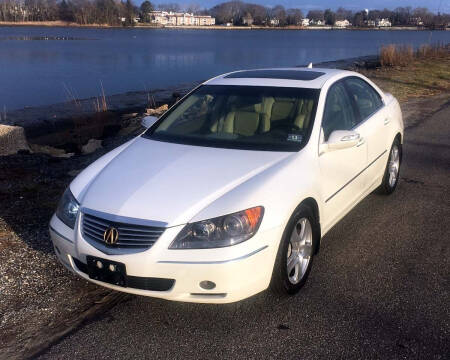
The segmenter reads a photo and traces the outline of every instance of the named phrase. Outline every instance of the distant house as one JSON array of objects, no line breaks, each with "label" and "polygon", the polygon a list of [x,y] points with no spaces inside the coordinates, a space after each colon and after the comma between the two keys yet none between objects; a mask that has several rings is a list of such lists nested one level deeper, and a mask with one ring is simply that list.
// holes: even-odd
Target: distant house
[{"label": "distant house", "polygon": [[351,23],[346,19],[344,20],[339,20],[335,22],[335,26],[338,27],[343,28],[351,26]]},{"label": "distant house", "polygon": [[215,18],[210,16],[202,15],[195,15],[192,13],[180,13],[161,11],[152,11],[148,14],[150,15],[151,23],[159,25],[184,26],[188,25],[197,26],[206,26],[215,25]]},{"label": "distant house", "polygon": [[243,25],[252,26],[254,21],[253,18],[250,13],[246,13],[246,15],[242,17],[242,21],[241,19]]},{"label": "distant house", "polygon": [[366,26],[370,27],[374,27],[376,26],[376,22],[373,20],[366,20],[365,23]]},{"label": "distant house", "polygon": [[413,17],[415,18],[411,18],[411,22],[417,26],[423,26],[424,24],[424,23],[420,17]]},{"label": "distant house", "polygon": [[325,24],[324,20],[323,20],[317,19],[319,20],[310,20],[310,25],[324,26],[323,25]]},{"label": "distant house", "polygon": [[270,19],[270,22],[269,22],[271,26],[278,26],[280,24],[280,20],[276,18],[274,18]]},{"label": "distant house", "polygon": [[305,18],[303,19],[302,19],[300,23],[302,25],[300,26],[306,27],[310,25],[310,19],[306,18]]},{"label": "distant house", "polygon": [[390,19],[386,19],[382,18],[384,19],[378,19],[376,22],[376,26],[379,27],[391,27],[392,25],[390,21],[388,20]]}]

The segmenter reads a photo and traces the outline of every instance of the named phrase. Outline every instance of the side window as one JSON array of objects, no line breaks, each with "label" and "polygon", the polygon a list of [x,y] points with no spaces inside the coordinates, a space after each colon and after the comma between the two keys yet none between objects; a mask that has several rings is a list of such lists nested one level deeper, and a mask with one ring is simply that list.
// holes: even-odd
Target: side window
[{"label": "side window", "polygon": [[349,130],[354,127],[357,123],[355,114],[351,99],[346,90],[344,83],[342,81],[333,85],[330,88],[327,95],[322,123],[322,127],[324,132],[325,139],[326,141],[333,130]]},{"label": "side window", "polygon": [[353,77],[345,80],[345,81],[350,93],[354,100],[359,111],[360,117],[360,121],[364,120],[377,111],[383,105],[381,97],[378,93],[373,87],[363,80],[359,78]]}]

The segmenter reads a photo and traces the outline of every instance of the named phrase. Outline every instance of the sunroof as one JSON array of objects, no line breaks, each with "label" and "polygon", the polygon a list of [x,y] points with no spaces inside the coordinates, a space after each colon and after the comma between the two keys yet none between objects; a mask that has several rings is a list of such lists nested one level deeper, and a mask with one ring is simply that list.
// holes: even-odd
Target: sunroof
[{"label": "sunroof", "polygon": [[325,74],[326,73],[314,71],[288,70],[247,70],[229,74],[224,78],[264,78],[275,79],[298,80],[302,80],[306,81],[313,80]]}]

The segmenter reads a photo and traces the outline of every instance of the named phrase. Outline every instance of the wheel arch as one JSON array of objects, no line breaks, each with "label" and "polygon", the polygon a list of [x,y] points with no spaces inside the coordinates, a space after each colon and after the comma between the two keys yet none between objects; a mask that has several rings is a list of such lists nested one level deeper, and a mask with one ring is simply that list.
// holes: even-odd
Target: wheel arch
[{"label": "wheel arch", "polygon": [[316,222],[316,230],[318,233],[318,242],[317,240],[316,246],[314,250],[314,254],[318,253],[320,249],[321,237],[320,213],[319,207],[317,202],[314,198],[310,197],[309,197],[307,198],[306,198],[299,204],[297,208],[303,205],[305,205],[312,209]]}]

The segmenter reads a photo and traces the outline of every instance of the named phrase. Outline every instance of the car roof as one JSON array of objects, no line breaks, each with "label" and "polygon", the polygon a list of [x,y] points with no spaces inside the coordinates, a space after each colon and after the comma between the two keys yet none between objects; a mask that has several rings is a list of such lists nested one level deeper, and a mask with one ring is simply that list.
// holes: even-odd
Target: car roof
[{"label": "car roof", "polygon": [[337,69],[313,68],[296,67],[294,68],[274,68],[262,69],[244,70],[223,74],[207,81],[203,84],[212,85],[233,85],[258,86],[293,87],[320,89],[324,85],[326,81],[334,77],[344,74],[350,75],[354,73],[349,71]]}]

